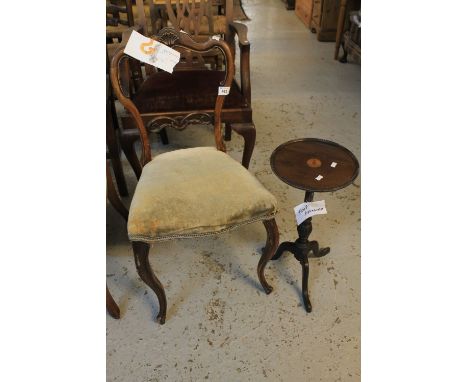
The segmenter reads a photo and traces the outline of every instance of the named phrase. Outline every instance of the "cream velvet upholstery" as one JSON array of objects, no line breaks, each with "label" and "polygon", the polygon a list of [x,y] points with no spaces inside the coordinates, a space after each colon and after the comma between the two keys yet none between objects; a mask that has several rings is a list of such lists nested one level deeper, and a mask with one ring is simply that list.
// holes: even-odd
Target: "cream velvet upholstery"
[{"label": "cream velvet upholstery", "polygon": [[210,146],[178,150],[158,155],[152,161],[145,165],[130,207],[128,225],[128,233],[130,240],[150,243],[156,241],[182,237],[193,237],[214,234],[248,223],[273,217],[277,210],[277,203],[275,197],[263,187],[261,183],[239,163],[228,155]]}]

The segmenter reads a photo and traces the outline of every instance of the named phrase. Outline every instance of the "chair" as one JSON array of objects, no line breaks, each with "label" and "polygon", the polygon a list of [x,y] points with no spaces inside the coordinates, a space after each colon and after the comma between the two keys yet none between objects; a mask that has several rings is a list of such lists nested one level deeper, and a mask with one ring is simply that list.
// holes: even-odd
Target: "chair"
[{"label": "chair", "polygon": [[[162,25],[166,24],[191,34],[194,40],[201,42],[209,40],[213,34],[222,34],[225,40],[230,46],[234,58],[235,52],[235,36],[237,36],[240,49],[240,84],[234,80],[222,111],[222,119],[225,124],[225,139],[230,141],[232,129],[242,136],[245,142],[242,163],[248,168],[255,144],[256,132],[252,117],[250,75],[250,44],[247,38],[247,26],[232,21],[233,0],[200,0],[192,2],[188,0],[166,0],[159,8],[163,7],[168,19],[158,22],[154,19],[148,23],[146,13],[160,15],[162,12],[150,12],[161,0],[150,0],[150,9],[145,12],[143,0],[137,0],[137,22],[143,34],[150,36],[152,31],[156,31],[158,27],[150,29],[148,25]],[[138,89],[131,96],[133,102],[142,114],[143,120],[149,132],[158,132],[165,128],[171,127],[181,131],[191,124],[201,121],[197,118],[180,120],[172,118],[183,110],[186,115],[198,116],[208,113],[213,113],[213,107],[217,92],[218,84],[222,79],[224,73],[220,70],[211,70],[206,74],[208,65],[219,67],[211,62],[214,56],[212,52],[194,53],[182,52],[183,58],[172,75],[161,71],[155,71],[147,67],[147,78],[143,81],[136,70],[128,74],[137,85]],[[126,130],[136,129],[135,123],[130,115],[122,115],[122,127]],[[131,163],[138,178],[141,170],[136,163]],[[213,14],[216,7],[222,7],[224,14]],[[164,83],[156,94],[154,86]]]},{"label": "chair", "polygon": [[[226,149],[221,130],[222,110],[226,96],[216,95],[213,115],[204,115],[213,124],[216,147],[200,147],[176,150],[159,155],[152,159],[150,145],[144,111],[126,94],[125,86],[119,73],[119,68],[129,57],[124,54],[122,47],[114,56],[111,63],[111,79],[115,94],[134,120],[140,134],[143,169],[131,203],[127,228],[132,245],[137,271],[142,280],[154,291],[158,299],[160,309],[157,318],[161,324],[165,323],[167,302],[163,286],[152,270],[148,259],[150,244],[165,240],[184,238],[202,237],[221,233],[245,224],[262,221],[267,231],[267,242],[257,268],[257,273],[261,284],[268,295],[273,290],[264,277],[264,268],[272,256],[278,244],[278,231],[274,216],[277,210],[277,201],[245,167],[226,154]],[[231,86],[234,72],[232,52],[226,42],[212,39],[203,43],[197,43],[187,34],[168,28],[160,31],[157,40],[166,45],[201,52],[216,48],[220,50],[225,58],[226,71],[217,86]],[[179,84],[180,78],[174,74],[162,78],[160,85],[162,90],[171,83]],[[185,109],[171,115],[174,120],[185,118]],[[158,86],[155,82],[153,88],[157,95]]]}]

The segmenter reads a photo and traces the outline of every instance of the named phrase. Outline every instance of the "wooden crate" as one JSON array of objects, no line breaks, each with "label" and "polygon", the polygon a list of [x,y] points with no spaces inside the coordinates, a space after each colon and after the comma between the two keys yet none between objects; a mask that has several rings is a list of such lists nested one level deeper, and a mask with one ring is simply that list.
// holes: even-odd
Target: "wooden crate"
[{"label": "wooden crate", "polygon": [[300,20],[304,23],[307,28],[310,28],[311,21],[312,15],[312,10],[314,2],[314,0],[296,0],[295,11],[296,14]]}]

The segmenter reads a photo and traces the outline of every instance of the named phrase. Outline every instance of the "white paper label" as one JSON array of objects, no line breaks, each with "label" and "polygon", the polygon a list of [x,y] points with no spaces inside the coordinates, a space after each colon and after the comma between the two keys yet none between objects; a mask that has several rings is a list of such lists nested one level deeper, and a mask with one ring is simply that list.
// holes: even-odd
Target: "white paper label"
[{"label": "white paper label", "polygon": [[332,162],[331,165],[332,168],[334,168],[338,165],[337,164],[336,162]]},{"label": "white paper label", "polygon": [[218,90],[218,95],[228,95],[230,91],[230,87],[219,87]]},{"label": "white paper label", "polygon": [[174,66],[180,61],[180,53],[173,49],[161,43],[147,37],[133,30],[132,33],[126,45],[124,52],[130,56],[143,62],[164,70],[172,74]]},{"label": "white paper label", "polygon": [[219,41],[220,40],[220,36],[218,35],[214,35],[213,34],[212,39],[214,39]]},{"label": "white paper label", "polygon": [[319,181],[324,177],[322,175],[318,175],[315,179]]},{"label": "white paper label", "polygon": [[306,202],[299,205],[294,208],[297,224],[298,225],[302,223],[306,219],[315,215],[323,214],[327,214],[327,212],[324,199],[320,201],[310,202]]}]

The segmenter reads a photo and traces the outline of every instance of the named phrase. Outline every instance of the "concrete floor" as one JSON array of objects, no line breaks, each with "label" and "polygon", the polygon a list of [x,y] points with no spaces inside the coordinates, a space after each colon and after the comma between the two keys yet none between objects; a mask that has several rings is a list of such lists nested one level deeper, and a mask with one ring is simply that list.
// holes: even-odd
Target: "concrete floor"
[{"label": "concrete floor", "polygon": [[[316,194],[316,200],[326,199],[328,214],[314,218],[313,238],[333,249],[325,258],[312,260],[309,284],[313,313],[306,313],[300,300],[301,268],[293,256],[287,255],[267,266],[265,273],[274,290],[268,297],[261,288],[256,275],[256,268],[266,236],[263,224],[256,223],[213,238],[171,241],[153,246],[150,258],[152,266],[164,285],[168,301],[167,322],[162,326],[154,322],[158,309],[157,298],[137,276],[124,222],[111,207],[107,207],[107,282],[122,311],[122,319],[116,320],[107,315],[107,377],[108,381],[329,381],[359,381],[360,374],[360,176],[352,186],[334,193]],[[303,201],[303,193],[286,185],[273,175],[269,165],[269,157],[274,148],[288,140],[301,137],[317,137],[333,140],[347,147],[360,159],[360,67],[353,64],[341,64],[333,60],[334,44],[320,42],[280,0],[247,0],[244,7],[252,21],[247,22],[251,44],[251,64],[254,119],[257,129],[257,141],[250,169],[278,199],[280,208],[277,218],[281,241],[296,239],[296,231],[293,207]],[[163,148],[156,137],[153,143],[154,153],[186,147],[214,145],[209,128],[188,128],[184,132],[169,131],[170,145]],[[228,149],[234,158],[241,158],[242,139],[233,133],[233,140],[228,143]],[[133,191],[136,181],[124,159],[129,188]]]}]

